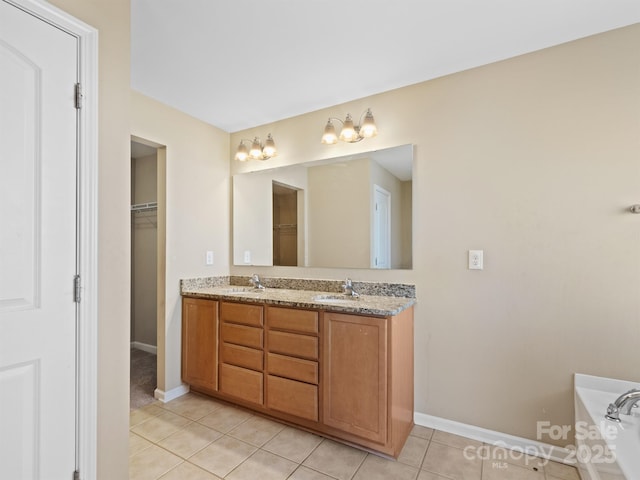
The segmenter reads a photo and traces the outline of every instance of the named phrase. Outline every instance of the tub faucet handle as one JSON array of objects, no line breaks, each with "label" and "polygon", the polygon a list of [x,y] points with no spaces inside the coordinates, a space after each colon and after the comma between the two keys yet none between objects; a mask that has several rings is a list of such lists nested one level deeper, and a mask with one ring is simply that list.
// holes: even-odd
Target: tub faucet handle
[{"label": "tub faucet handle", "polygon": [[631,411],[640,400],[640,389],[631,389],[618,397],[615,402],[611,403],[607,409],[606,419],[619,422],[619,414],[632,415]]}]

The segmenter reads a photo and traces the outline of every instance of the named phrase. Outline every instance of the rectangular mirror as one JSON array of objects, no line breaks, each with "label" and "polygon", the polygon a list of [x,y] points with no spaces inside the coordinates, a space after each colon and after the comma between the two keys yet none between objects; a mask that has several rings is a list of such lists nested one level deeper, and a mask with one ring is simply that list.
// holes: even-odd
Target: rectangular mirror
[{"label": "rectangular mirror", "polygon": [[245,265],[388,269],[412,269],[412,189],[413,145],[404,145],[396,147],[326,160],[304,163],[255,172],[233,175],[233,265]]}]

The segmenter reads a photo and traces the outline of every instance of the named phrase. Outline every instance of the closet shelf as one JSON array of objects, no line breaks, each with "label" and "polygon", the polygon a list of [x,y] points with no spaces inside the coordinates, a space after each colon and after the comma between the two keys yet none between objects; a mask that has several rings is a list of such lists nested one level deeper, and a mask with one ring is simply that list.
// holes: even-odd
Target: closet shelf
[{"label": "closet shelf", "polygon": [[131,211],[134,212],[142,212],[154,210],[157,210],[157,202],[149,202],[147,203],[135,204],[131,206]]},{"label": "closet shelf", "polygon": [[273,227],[275,229],[288,229],[297,228],[297,224],[274,224]]}]

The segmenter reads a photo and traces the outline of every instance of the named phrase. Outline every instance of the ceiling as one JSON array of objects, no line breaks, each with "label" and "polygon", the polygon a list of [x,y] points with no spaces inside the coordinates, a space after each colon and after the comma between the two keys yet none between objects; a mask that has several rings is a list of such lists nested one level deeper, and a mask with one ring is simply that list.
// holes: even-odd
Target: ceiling
[{"label": "ceiling", "polygon": [[[427,80],[620,27],[640,22],[640,0],[131,0],[131,88],[229,132],[238,131]],[[343,116],[347,113],[336,108],[335,116]]]}]

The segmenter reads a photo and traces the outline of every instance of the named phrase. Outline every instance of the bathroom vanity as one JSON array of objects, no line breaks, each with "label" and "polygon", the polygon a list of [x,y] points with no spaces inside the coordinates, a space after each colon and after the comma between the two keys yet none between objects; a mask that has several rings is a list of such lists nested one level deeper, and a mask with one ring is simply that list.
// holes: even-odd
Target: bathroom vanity
[{"label": "bathroom vanity", "polygon": [[325,436],[395,457],[399,454],[413,425],[413,298],[365,295],[355,298],[315,291],[280,289],[255,290],[228,286],[183,288],[182,355],[182,378],[192,389]]}]

